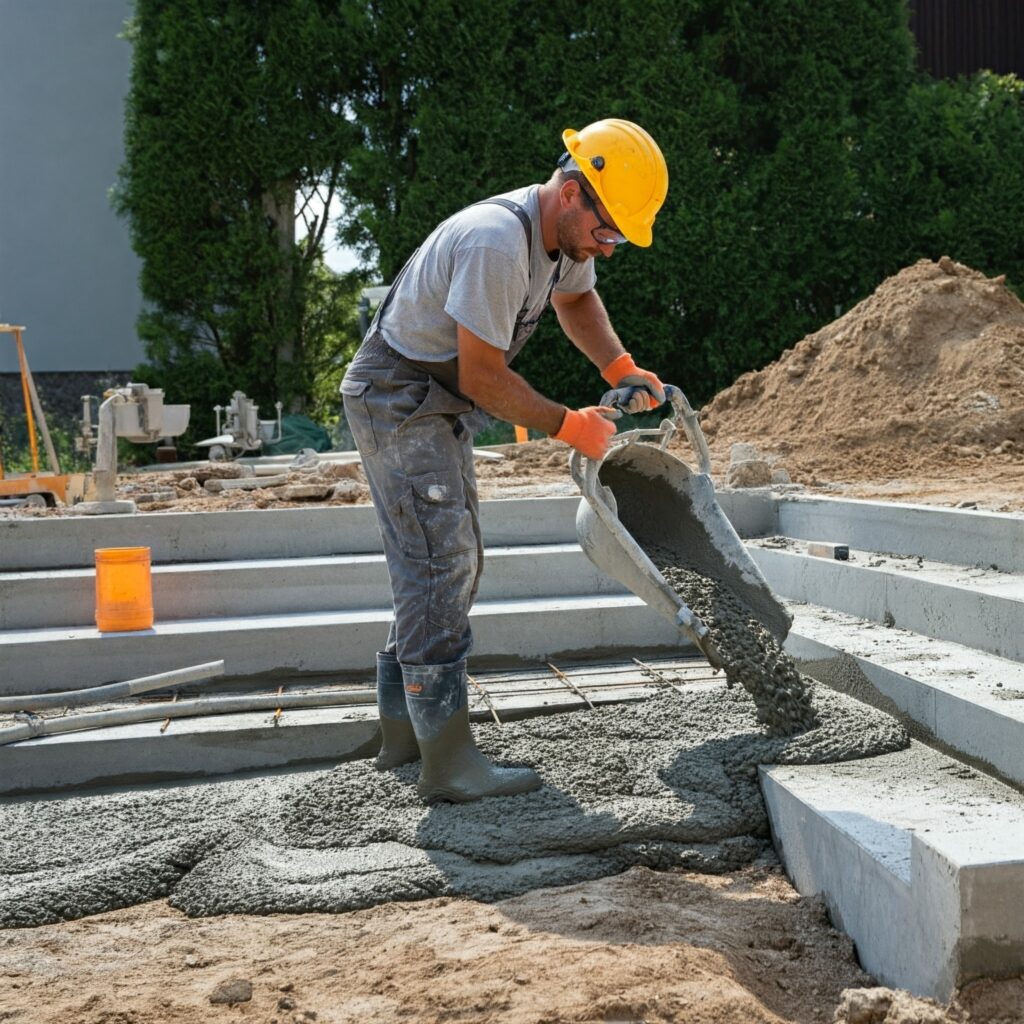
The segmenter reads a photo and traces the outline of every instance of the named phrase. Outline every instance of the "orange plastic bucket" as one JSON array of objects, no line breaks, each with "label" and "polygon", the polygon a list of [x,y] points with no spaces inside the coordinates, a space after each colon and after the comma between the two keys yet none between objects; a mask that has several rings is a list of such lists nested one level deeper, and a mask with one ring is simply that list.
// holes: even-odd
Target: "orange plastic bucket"
[{"label": "orange plastic bucket", "polygon": [[150,565],[150,548],[146,547],[95,549],[96,575],[96,625],[100,632],[142,630],[151,628],[154,622]]}]

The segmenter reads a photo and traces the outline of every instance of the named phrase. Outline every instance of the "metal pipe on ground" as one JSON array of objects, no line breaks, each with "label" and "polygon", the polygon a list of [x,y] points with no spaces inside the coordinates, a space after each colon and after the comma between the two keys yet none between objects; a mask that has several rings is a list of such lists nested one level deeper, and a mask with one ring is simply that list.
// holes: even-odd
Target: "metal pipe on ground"
[{"label": "metal pipe on ground", "polygon": [[102,701],[115,700],[168,687],[203,680],[224,674],[224,660],[207,663],[125,681],[77,690],[35,695],[20,695],[0,698],[0,713],[21,712],[31,712],[56,708],[77,707]]},{"label": "metal pipe on ground", "polygon": [[342,706],[376,703],[374,691],[368,687],[354,690],[259,696],[226,696],[163,704],[155,704],[56,718],[40,719],[36,718],[0,730],[0,746],[32,738],[121,725],[143,723],[168,719],[251,711]]}]

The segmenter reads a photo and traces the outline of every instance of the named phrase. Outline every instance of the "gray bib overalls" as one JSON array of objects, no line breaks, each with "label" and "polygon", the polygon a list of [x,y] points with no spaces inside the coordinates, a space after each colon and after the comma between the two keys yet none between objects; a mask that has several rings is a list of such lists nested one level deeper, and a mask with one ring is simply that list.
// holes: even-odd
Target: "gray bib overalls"
[{"label": "gray bib overalls", "polygon": [[[341,385],[345,416],[359,450],[379,522],[394,602],[394,617],[384,650],[404,667],[429,676],[431,665],[444,670],[464,661],[473,643],[468,615],[478,589],[484,551],[479,522],[478,496],[472,453],[472,434],[482,423],[473,403],[458,392],[457,361],[436,363],[411,361],[390,347],[379,329],[406,264],[379,310]],[[537,319],[526,321],[524,309],[517,319],[506,361],[511,362],[536,327]],[[490,199],[483,202],[504,206],[518,216],[531,248],[532,224],[525,209],[506,199]],[[560,274],[560,258],[548,290],[548,301]],[[402,326],[388,322],[389,330],[400,337]]]}]

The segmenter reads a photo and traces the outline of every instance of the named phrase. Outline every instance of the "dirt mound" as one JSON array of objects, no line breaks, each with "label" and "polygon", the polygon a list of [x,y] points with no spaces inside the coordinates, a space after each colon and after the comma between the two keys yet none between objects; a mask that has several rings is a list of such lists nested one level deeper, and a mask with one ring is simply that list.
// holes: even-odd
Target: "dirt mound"
[{"label": "dirt mound", "polygon": [[744,374],[701,411],[702,426],[719,454],[730,441],[747,441],[779,457],[796,482],[813,484],[819,476],[835,480],[879,479],[991,463],[992,470],[1019,470],[1024,460],[1024,305],[1005,285],[1003,277],[990,278],[945,256],[937,262],[922,260],[883,282],[875,292],[843,316],[802,340],[761,371]]}]

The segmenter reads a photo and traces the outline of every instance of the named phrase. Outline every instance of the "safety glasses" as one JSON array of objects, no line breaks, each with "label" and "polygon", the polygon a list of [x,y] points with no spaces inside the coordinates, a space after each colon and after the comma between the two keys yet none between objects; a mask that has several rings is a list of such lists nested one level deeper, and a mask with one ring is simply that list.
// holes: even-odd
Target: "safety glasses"
[{"label": "safety glasses", "polygon": [[581,179],[579,183],[581,194],[590,210],[599,222],[599,227],[592,229],[591,234],[595,241],[601,245],[617,246],[628,242],[627,238],[606,222],[597,209],[596,199],[589,192]]}]

